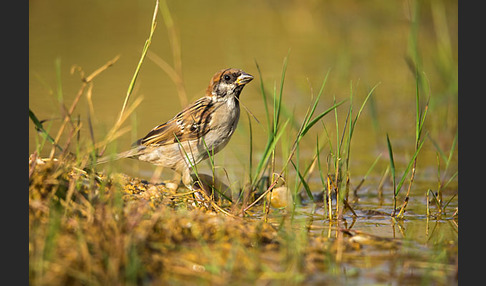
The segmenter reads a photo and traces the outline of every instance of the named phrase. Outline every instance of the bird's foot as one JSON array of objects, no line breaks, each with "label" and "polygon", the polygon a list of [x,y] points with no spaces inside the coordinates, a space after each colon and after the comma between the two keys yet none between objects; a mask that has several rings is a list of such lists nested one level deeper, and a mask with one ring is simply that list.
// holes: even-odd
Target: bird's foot
[{"label": "bird's foot", "polygon": [[206,189],[197,181],[196,181],[188,188],[193,192],[195,200],[197,206],[203,207],[206,209],[212,209],[212,205],[213,201],[210,196],[207,195],[208,193]]}]

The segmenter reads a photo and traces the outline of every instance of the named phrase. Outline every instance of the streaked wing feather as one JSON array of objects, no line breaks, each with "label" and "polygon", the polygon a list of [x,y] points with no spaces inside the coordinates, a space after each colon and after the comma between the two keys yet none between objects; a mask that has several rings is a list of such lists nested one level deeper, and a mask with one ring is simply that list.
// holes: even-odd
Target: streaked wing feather
[{"label": "streaked wing feather", "polygon": [[182,142],[199,138],[205,135],[210,129],[210,124],[212,109],[215,107],[209,97],[203,97],[184,109],[173,118],[167,122],[158,126],[153,129],[143,138],[137,141],[137,145],[154,146],[161,146],[169,144],[177,143],[178,141]]}]

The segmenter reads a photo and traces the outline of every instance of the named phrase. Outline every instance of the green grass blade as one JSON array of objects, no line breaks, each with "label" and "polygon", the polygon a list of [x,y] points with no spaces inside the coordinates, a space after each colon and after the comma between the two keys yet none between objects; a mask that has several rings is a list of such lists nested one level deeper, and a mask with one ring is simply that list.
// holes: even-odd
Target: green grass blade
[{"label": "green grass blade", "polygon": [[442,188],[446,188],[449,184],[450,183],[453,181],[458,174],[458,171],[457,171],[453,174],[452,174],[448,181],[444,184]]},{"label": "green grass blade", "polygon": [[425,141],[426,140],[422,140],[418,147],[414,153],[413,157],[412,157],[407,166],[407,167],[400,180],[395,191],[395,195],[399,195],[398,194],[412,166],[414,161],[418,155]]},{"label": "green grass blade", "polygon": [[132,92],[142,64],[145,58],[147,52],[152,40],[153,34],[155,30],[156,26],[156,18],[158,9],[159,1],[157,0],[152,19],[150,32],[149,36],[144,45],[141,56],[133,76],[130,82],[122,108],[118,120],[119,122],[123,116],[125,110],[129,99]]},{"label": "green grass blade", "polygon": [[276,103],[276,107],[274,104],[274,133],[276,132],[279,123],[281,111],[281,105],[283,93],[283,89],[287,67],[288,61],[288,57],[290,53],[290,49],[288,53],[288,54],[284,59],[280,84],[280,88],[279,93],[278,100],[274,101]]},{"label": "green grass blade", "polygon": [[429,135],[427,136],[429,140],[430,140],[437,151],[440,155],[440,156],[445,162],[447,161],[447,157],[436,141]]},{"label": "green grass blade", "polygon": [[324,173],[322,169],[320,157],[320,156],[319,137],[317,135],[316,140],[316,151],[318,167],[320,177],[323,188],[324,187],[326,186],[326,181],[323,175]]},{"label": "green grass blade", "polygon": [[37,129],[43,137],[43,138],[47,140],[51,143],[55,145],[60,151],[63,151],[62,147],[55,143],[54,137],[53,139],[44,128],[42,124],[38,119],[34,113],[29,109],[29,117],[32,121]]},{"label": "green grass blade", "polygon": [[381,157],[382,154],[380,153],[376,158],[375,160],[370,167],[364,177],[365,178],[367,178],[371,172],[374,168],[377,163]]},{"label": "green grass blade", "polygon": [[396,195],[396,178],[395,173],[396,175],[395,165],[393,155],[392,145],[389,138],[388,133],[386,135],[387,140],[387,144],[389,155],[390,163],[390,167],[392,178],[394,194],[395,197]]},{"label": "green grass blade", "polygon": [[255,59],[255,62],[259,76],[260,80],[260,88],[264,105],[266,117],[268,125],[268,130],[271,130],[271,125],[270,114],[268,108],[267,96],[265,90],[264,86],[263,79],[260,67]]},{"label": "green grass blade", "polygon": [[297,167],[291,159],[290,161],[298,175],[300,180],[306,191],[307,195],[311,198],[314,203],[315,201],[309,186],[302,175]]},{"label": "green grass blade", "polygon": [[444,212],[445,210],[452,201],[457,195],[457,193],[455,194],[453,194],[449,200],[444,204],[443,208]]},{"label": "green grass blade", "polygon": [[370,98],[374,91],[380,84],[381,83],[377,83],[369,92],[362,104],[352,124],[352,130],[354,130],[355,125],[363,110],[366,104]]},{"label": "green grass blade", "polygon": [[288,119],[280,129],[275,137],[272,138],[274,139],[268,143],[264,151],[261,159],[255,171],[255,175],[254,180],[251,185],[253,185],[258,181],[259,175],[262,171],[264,167],[267,163],[273,150],[275,150],[276,145],[280,138],[283,134],[287,125],[290,121]]},{"label": "green grass blade", "polygon": [[247,112],[247,114],[249,125],[249,181],[252,182],[253,162],[253,137],[251,120],[250,116]]},{"label": "green grass blade", "polygon": [[304,126],[307,125],[308,122],[313,115],[318,104],[321,96],[323,92],[325,85],[326,85],[329,74],[329,72],[328,70],[324,79],[318,94],[311,109],[309,113],[306,117],[304,121]]},{"label": "green grass blade", "polygon": [[446,167],[445,165],[446,170],[447,170],[452,159],[452,157],[454,153],[457,142],[458,136],[458,132],[456,131],[455,137],[454,137],[452,145],[449,151],[449,155],[446,162]]},{"label": "green grass blade", "polygon": [[55,61],[56,78],[57,90],[57,97],[58,101],[62,106],[63,102],[63,92],[61,76],[61,60],[58,56]]},{"label": "green grass blade", "polygon": [[317,116],[313,120],[306,124],[302,130],[302,131],[299,136],[299,138],[301,138],[308,132],[310,128],[314,125],[323,117],[346,101],[347,100],[344,100],[340,102],[336,104],[335,104]]}]

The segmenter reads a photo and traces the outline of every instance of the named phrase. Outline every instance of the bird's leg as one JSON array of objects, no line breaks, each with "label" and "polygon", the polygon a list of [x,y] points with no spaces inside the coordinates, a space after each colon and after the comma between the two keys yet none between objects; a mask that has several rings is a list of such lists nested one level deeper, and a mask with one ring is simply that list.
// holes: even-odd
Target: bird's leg
[{"label": "bird's leg", "polygon": [[182,175],[182,181],[183,183],[189,190],[194,191],[194,195],[197,201],[204,204],[208,209],[209,205],[207,202],[211,200],[207,194],[209,194],[208,193],[205,188],[204,184],[202,184],[198,181],[194,181],[192,177],[191,178],[190,169],[188,168],[184,168],[181,173]]},{"label": "bird's leg", "polygon": [[194,182],[194,181],[191,176],[190,171],[190,169],[186,167],[182,171],[182,182],[189,190],[194,191],[194,194],[198,200],[202,201],[203,199],[202,195],[199,192],[199,190],[201,190],[200,184],[198,182]]},{"label": "bird's leg", "polygon": [[182,177],[182,182],[188,189],[193,190],[193,180],[190,174],[190,169],[188,168],[184,168],[181,173]]}]

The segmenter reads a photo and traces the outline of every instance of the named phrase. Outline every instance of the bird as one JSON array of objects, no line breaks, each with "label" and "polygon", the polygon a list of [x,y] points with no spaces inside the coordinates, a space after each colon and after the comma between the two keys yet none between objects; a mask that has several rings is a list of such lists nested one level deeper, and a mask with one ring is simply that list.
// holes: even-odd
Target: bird
[{"label": "bird", "polygon": [[254,77],[240,69],[228,68],[216,72],[211,79],[204,96],[190,104],[168,121],[155,127],[144,136],[136,141],[129,150],[118,154],[99,158],[97,164],[124,158],[133,158],[167,168],[173,169],[187,188],[193,191],[195,186],[200,188],[193,180],[191,176],[191,170],[200,162],[219,152],[227,145],[237,126],[240,115],[240,105],[239,98],[243,89]]}]

